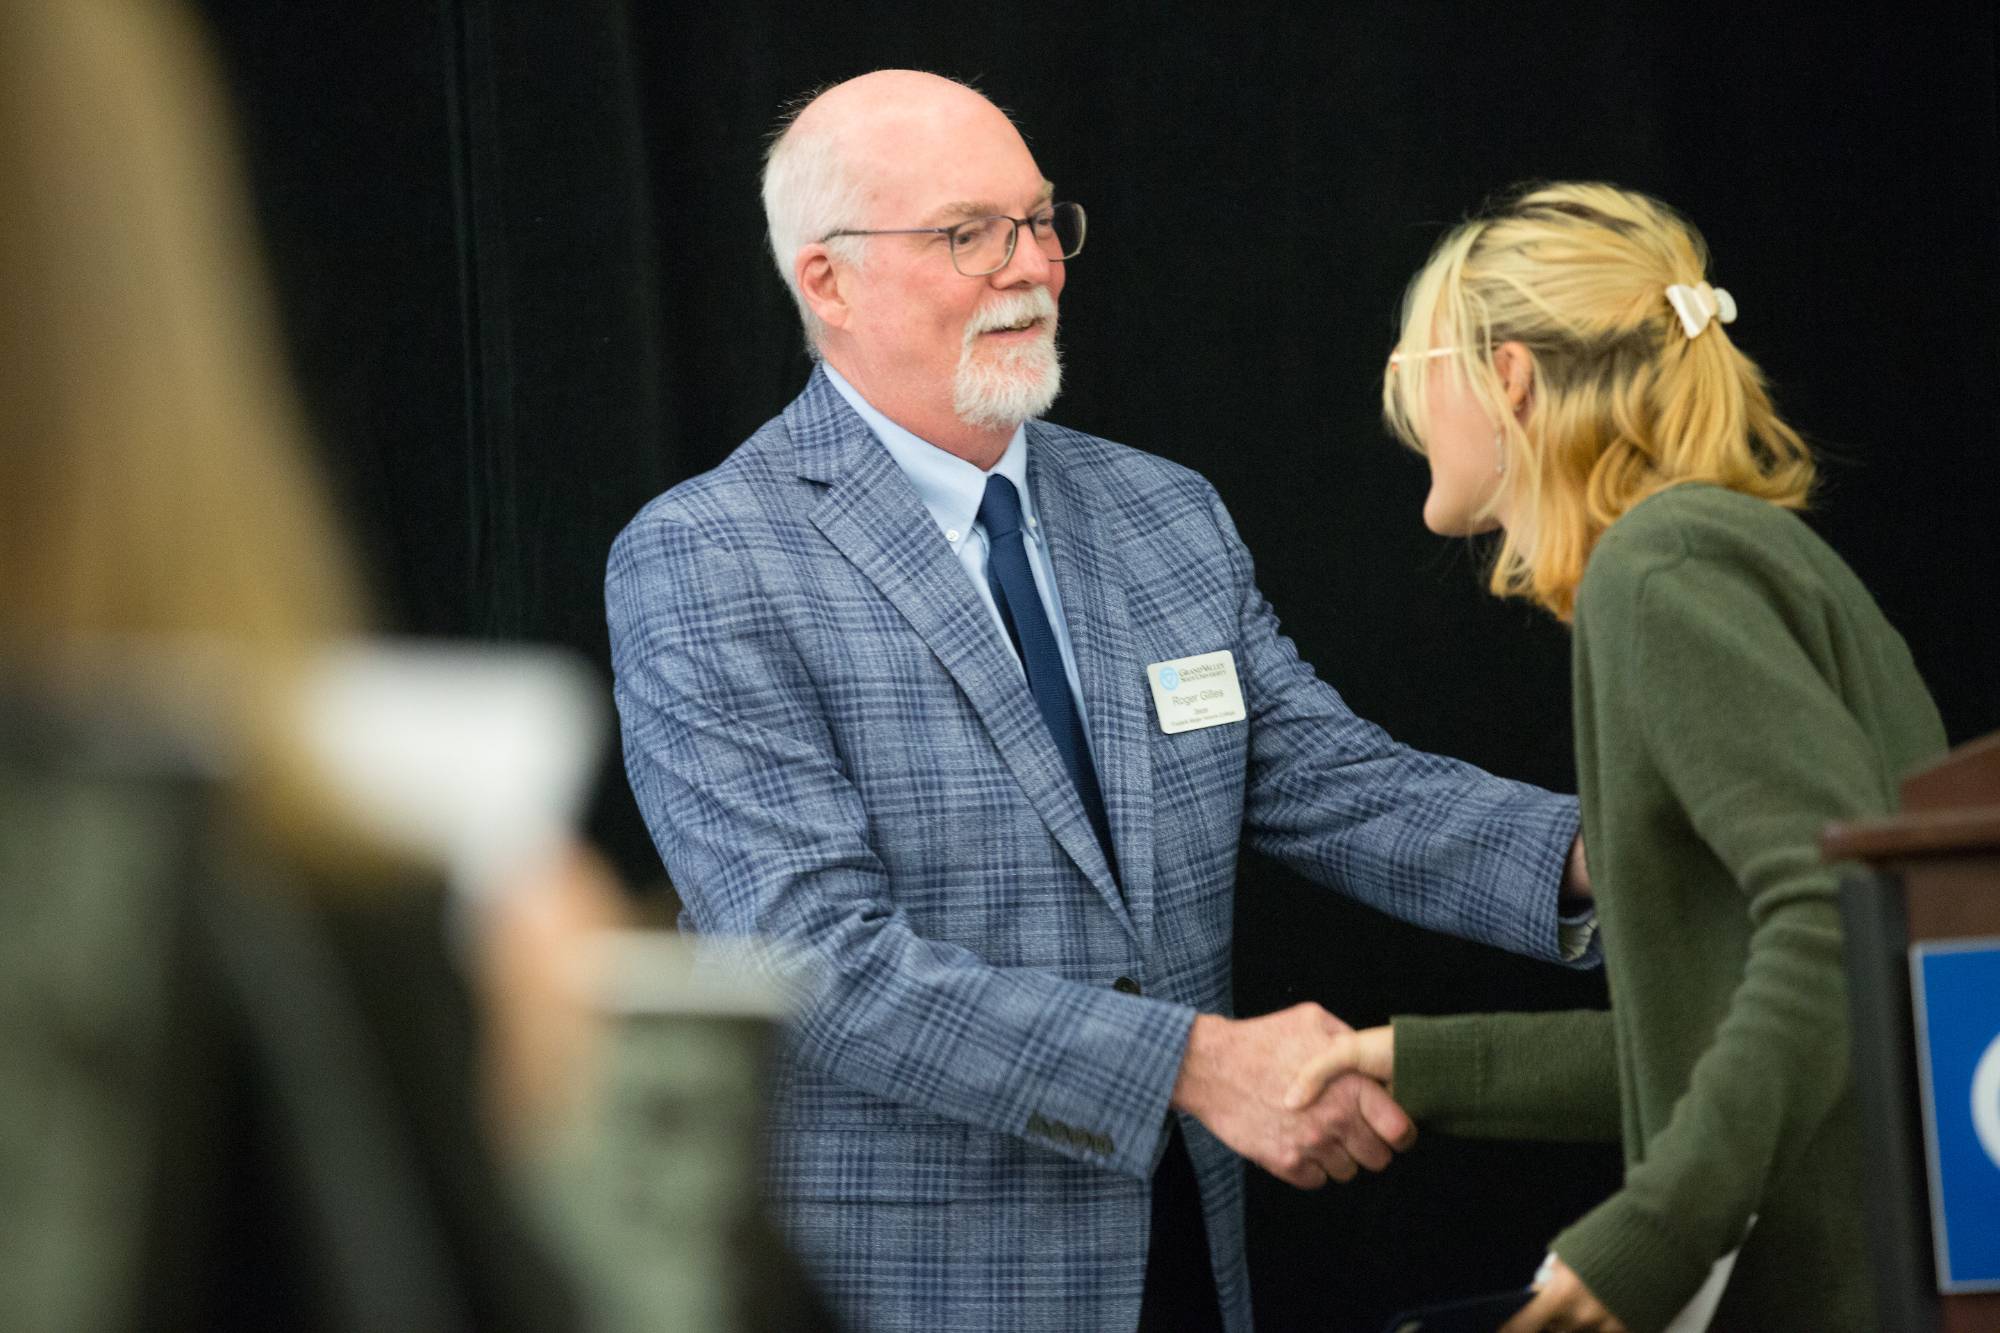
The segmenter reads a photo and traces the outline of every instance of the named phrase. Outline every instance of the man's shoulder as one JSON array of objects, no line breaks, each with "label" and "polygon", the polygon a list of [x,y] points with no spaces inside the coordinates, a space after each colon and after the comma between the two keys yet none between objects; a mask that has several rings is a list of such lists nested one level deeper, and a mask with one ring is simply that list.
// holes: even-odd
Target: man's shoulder
[{"label": "man's shoulder", "polygon": [[719,539],[770,509],[774,494],[796,483],[791,459],[790,437],[783,415],[767,421],[713,467],[684,480],[647,502],[621,532],[617,543],[626,543],[640,533],[671,526],[692,528]]},{"label": "man's shoulder", "polygon": [[1140,498],[1210,505],[1215,493],[1210,483],[1195,470],[1147,451],[1045,420],[1037,420],[1031,427],[1031,438],[1069,474],[1086,484]]}]

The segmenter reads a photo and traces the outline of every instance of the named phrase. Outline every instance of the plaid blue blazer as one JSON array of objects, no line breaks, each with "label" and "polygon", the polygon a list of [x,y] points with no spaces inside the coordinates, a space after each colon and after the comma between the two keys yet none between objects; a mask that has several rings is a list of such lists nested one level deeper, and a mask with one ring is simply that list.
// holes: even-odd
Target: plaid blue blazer
[{"label": "plaid blue blazer", "polygon": [[[1404,747],[1353,714],[1299,657],[1256,587],[1250,557],[1213,489],[1189,469],[1042,421],[1029,423],[1029,473],[1072,637],[1119,871],[1115,878],[1009,649],[935,524],[891,456],[818,372],[798,399],[720,465],[651,502],[617,539],[608,566],[607,601],[627,773],[694,932],[778,939],[804,955],[816,978],[775,1076],[767,1189],[788,1238],[857,1329],[1129,1329],[1136,1323],[1148,1241],[1149,1185],[1193,1014],[1231,1012],[1232,901],[1239,846],[1247,844],[1337,891],[1424,926],[1553,960],[1557,953],[1556,888],[1578,818],[1573,801]],[[1240,1161],[1195,1121],[1183,1125],[1201,1188],[1221,1302],[1232,1331],[1250,1328]],[[1156,724],[1146,665],[1219,649],[1233,650],[1249,720],[1168,736]]]}]

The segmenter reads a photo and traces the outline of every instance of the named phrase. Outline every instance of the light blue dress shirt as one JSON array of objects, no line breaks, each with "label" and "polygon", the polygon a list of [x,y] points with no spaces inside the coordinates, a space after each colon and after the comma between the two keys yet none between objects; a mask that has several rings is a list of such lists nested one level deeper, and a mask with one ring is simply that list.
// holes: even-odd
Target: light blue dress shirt
[{"label": "light blue dress shirt", "polygon": [[[917,436],[885,417],[833,368],[821,362],[827,379],[869,427],[910,481],[984,603],[1002,644],[1019,665],[1019,659],[991,591],[987,575],[989,544],[985,529],[976,519],[989,474]],[[1032,573],[1057,641],[1068,685],[1089,744],[1089,717],[1083,701],[1074,652],[1027,474],[1028,446],[1024,428],[1019,425],[992,471],[1010,479],[1019,494],[1025,519],[1025,546]]]}]

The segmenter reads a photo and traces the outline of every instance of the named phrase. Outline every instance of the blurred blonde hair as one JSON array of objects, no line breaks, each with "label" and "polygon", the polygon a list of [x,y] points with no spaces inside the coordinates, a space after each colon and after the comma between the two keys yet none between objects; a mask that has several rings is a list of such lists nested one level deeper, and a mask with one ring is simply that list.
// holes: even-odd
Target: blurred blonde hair
[{"label": "blurred blonde hair", "polygon": [[[56,684],[116,646],[170,693],[191,682],[168,679],[190,662],[226,660],[227,670],[204,681],[227,741],[238,743],[269,816],[296,833],[322,824],[284,715],[290,687],[312,654],[362,623],[362,601],[329,504],[304,450],[305,430],[287,378],[217,83],[197,36],[182,13],[144,0],[0,0],[0,636],[15,667]],[[148,665],[148,648],[190,643],[215,651],[167,657],[175,666]]]},{"label": "blurred blonde hair", "polygon": [[[1527,598],[1567,620],[1590,553],[1603,531],[1642,499],[1677,483],[1708,482],[1794,509],[1806,506],[1816,475],[1810,451],[1799,435],[1776,414],[1759,367],[1735,346],[1719,319],[1689,339],[1666,298],[1668,285],[1704,282],[1709,258],[1699,232],[1667,206],[1645,195],[1600,183],[1557,183],[1526,188],[1445,236],[1405,293],[1397,358],[1385,372],[1382,411],[1391,431],[1420,453],[1426,448],[1426,377],[1443,372],[1463,378],[1500,432],[1505,475],[1492,506],[1507,505],[1508,519],[1493,560],[1489,586],[1496,595]],[[1511,412],[1490,352],[1508,341],[1527,349],[1531,387],[1524,419]],[[1452,347],[1447,355],[1426,357],[1432,347]]]}]

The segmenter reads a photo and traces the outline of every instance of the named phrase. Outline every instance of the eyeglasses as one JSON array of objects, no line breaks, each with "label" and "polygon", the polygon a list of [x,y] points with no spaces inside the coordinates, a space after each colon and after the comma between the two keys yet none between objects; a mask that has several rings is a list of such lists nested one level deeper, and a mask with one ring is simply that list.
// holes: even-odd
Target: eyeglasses
[{"label": "eyeglasses", "polygon": [[985,277],[1005,267],[1012,259],[1020,229],[1025,225],[1048,260],[1067,261],[1082,251],[1086,232],[1086,218],[1081,204],[1056,202],[1022,219],[1002,214],[978,217],[947,227],[863,230],[843,229],[828,233],[822,240],[853,236],[938,234],[947,237],[952,266],[966,277]]},{"label": "eyeglasses", "polygon": [[1447,345],[1433,348],[1420,353],[1407,354],[1400,352],[1392,352],[1388,358],[1389,366],[1399,367],[1406,362],[1427,360],[1451,355],[1461,350],[1460,345]]}]

